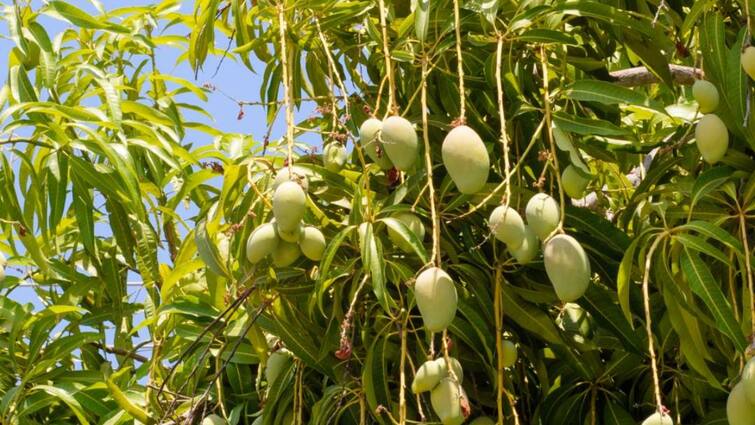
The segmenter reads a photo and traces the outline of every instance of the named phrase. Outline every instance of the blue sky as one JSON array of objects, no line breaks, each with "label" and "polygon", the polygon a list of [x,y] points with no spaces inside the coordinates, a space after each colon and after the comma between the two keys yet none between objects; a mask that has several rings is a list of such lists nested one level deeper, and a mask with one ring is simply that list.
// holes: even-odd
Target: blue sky
[{"label": "blue sky", "polygon": [[[219,89],[208,95],[209,101],[202,106],[213,116],[213,121],[209,121],[200,114],[196,114],[187,118],[203,121],[224,132],[250,134],[257,140],[262,140],[267,131],[264,108],[256,106],[245,106],[242,120],[237,119],[239,107],[221,92],[229,94],[239,100],[253,101],[258,100],[264,69],[264,64],[257,62],[253,64],[257,73],[252,72],[241,64],[234,61],[232,57],[225,58],[217,74],[213,76],[221,58],[210,56],[206,62],[204,67],[195,80],[193,71],[185,61],[176,65],[176,59],[181,52],[177,49],[162,48],[157,55],[157,65],[161,72],[170,74],[193,81],[199,85],[210,83]],[[4,35],[0,42],[0,67],[4,70],[3,81],[7,78],[8,55],[14,44],[7,36],[9,31],[4,21],[0,31]],[[13,291],[10,297],[22,303],[32,302],[37,309],[41,307],[32,287],[19,287]],[[46,29],[51,38],[68,27],[69,23],[47,16],[39,16],[39,21]],[[150,0],[106,0],[101,2],[106,9],[151,4]],[[273,126],[272,139],[280,137],[285,131],[284,115],[282,110]],[[211,137],[195,132],[188,135],[186,140],[195,146],[211,142]],[[70,3],[94,15],[98,14],[97,10],[89,0],[69,0]],[[297,121],[306,118],[314,111],[312,105],[305,103],[295,115]],[[218,33],[214,43],[223,50],[228,45],[228,37]],[[182,13],[192,13],[193,0],[183,0],[182,5]],[[131,286],[129,291],[139,300],[143,294],[138,286]],[[109,234],[109,227],[103,223],[95,229],[98,234]],[[310,135],[299,139],[310,143],[318,143],[320,138]],[[35,0],[31,3],[36,10],[43,4],[40,0]],[[186,217],[190,217],[194,211],[186,210]],[[164,252],[160,261],[168,262]],[[199,102],[194,98],[192,102]]]}]

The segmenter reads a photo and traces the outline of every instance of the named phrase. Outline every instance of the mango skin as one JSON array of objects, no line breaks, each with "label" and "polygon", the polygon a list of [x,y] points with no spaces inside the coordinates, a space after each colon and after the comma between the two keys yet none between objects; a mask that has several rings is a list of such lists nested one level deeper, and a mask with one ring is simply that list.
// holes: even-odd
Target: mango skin
[{"label": "mango skin", "polygon": [[265,257],[273,252],[278,247],[279,239],[273,223],[266,223],[253,230],[248,239],[247,238],[246,251],[247,260],[251,263],[256,263],[260,261]]},{"label": "mango skin", "polygon": [[590,180],[582,175],[575,166],[570,164],[562,173],[561,180],[562,187],[565,193],[570,197],[576,199],[580,199],[584,197],[585,190],[590,181]]},{"label": "mango skin", "polygon": [[390,160],[397,169],[403,171],[407,171],[411,169],[417,160],[418,154],[418,139],[416,131],[410,122],[404,118],[399,116],[392,116],[384,120],[381,135],[384,150]]},{"label": "mango skin", "polygon": [[[431,391],[444,378],[449,377],[449,373],[447,368],[447,364],[444,357],[433,360],[429,360],[424,363],[418,368],[411,386],[412,392],[416,394],[422,392]],[[452,368],[459,382],[463,382],[463,373],[461,365],[456,358],[449,357]]]},{"label": "mango skin", "polygon": [[525,235],[523,241],[520,246],[514,249],[509,248],[508,251],[517,261],[520,265],[526,265],[536,258],[539,253],[540,243],[536,234],[532,231],[530,226],[525,225]]},{"label": "mango skin", "polygon": [[226,425],[227,423],[223,418],[215,414],[212,414],[207,416],[202,420],[201,425]]},{"label": "mango skin", "polygon": [[714,164],[720,161],[727,152],[729,144],[729,137],[727,128],[721,119],[717,116],[713,114],[707,114],[700,119],[696,126],[695,131],[696,143],[704,161],[710,164]]},{"label": "mango skin", "polygon": [[303,235],[304,227],[300,222],[299,226],[298,226],[291,230],[284,230],[278,226],[274,219],[273,223],[278,236],[282,241],[293,243],[298,243]]},{"label": "mango skin", "polygon": [[740,59],[742,68],[748,75],[751,79],[755,79],[755,47],[749,45],[741,55]]},{"label": "mango skin", "polygon": [[311,260],[318,261],[322,258],[326,245],[326,241],[322,232],[314,226],[306,226],[303,230],[303,235],[299,243],[300,249],[305,256]]},{"label": "mango skin", "polygon": [[706,114],[714,111],[718,107],[719,101],[719,94],[717,89],[714,84],[706,80],[697,80],[693,85],[692,90],[693,96],[698,104],[700,112]]},{"label": "mango skin", "polygon": [[444,330],[450,325],[454,318],[456,313],[458,300],[457,293],[454,283],[450,276],[440,268],[433,267],[425,270],[417,277],[414,287],[415,297],[416,303],[420,311],[424,324],[426,330],[430,332],[439,332]]},{"label": "mango skin", "polygon": [[495,425],[496,423],[494,420],[489,417],[485,416],[484,416],[476,418],[468,425]]},{"label": "mango skin", "polygon": [[528,227],[535,233],[539,239],[544,240],[557,228],[560,220],[560,210],[558,202],[552,197],[544,193],[538,193],[531,198],[528,202],[525,211]]},{"label": "mango skin", "polygon": [[292,362],[292,354],[289,350],[282,348],[270,354],[265,365],[265,378],[269,385],[272,385],[278,378],[285,367]]},{"label": "mango skin", "polygon": [[479,135],[470,127],[463,125],[451,130],[444,139],[441,152],[444,165],[449,175],[460,192],[464,194],[473,194],[479,192],[487,183],[490,166],[489,156],[486,147]]},{"label": "mango skin", "polygon": [[755,405],[755,357],[752,357],[746,364],[744,369],[742,373],[741,384],[745,391],[746,396],[751,404]]},{"label": "mango skin", "polygon": [[360,142],[364,150],[372,161],[378,165],[381,169],[386,170],[393,168],[393,164],[386,154],[378,136],[383,127],[383,122],[375,118],[369,118],[360,125],[359,134]]},{"label": "mango skin", "polygon": [[445,425],[459,425],[463,423],[465,418],[461,408],[460,399],[462,395],[460,386],[449,378],[443,378],[431,392],[431,405],[441,421]]},{"label": "mango skin", "polygon": [[331,142],[324,147],[323,154],[323,164],[326,169],[332,172],[337,173],[341,171],[346,164],[348,156],[346,148],[341,142]]},{"label": "mango skin", "polygon": [[272,253],[273,266],[278,267],[286,267],[291,265],[298,259],[301,254],[301,251],[298,244],[284,241],[280,241],[276,249]]},{"label": "mango skin", "polygon": [[[408,212],[402,212],[393,215],[392,217],[398,220],[407,227],[410,231],[414,233],[421,242],[425,238],[425,228],[420,218],[415,214]],[[392,243],[404,252],[409,253],[413,252],[411,245],[407,242],[394,230],[390,227],[387,227],[388,235]]]},{"label": "mango skin", "polygon": [[668,415],[662,415],[658,412],[655,412],[644,420],[641,425],[673,425],[673,419]]},{"label": "mango skin", "polygon": [[728,397],[726,408],[729,425],[755,425],[755,404],[751,403],[747,397],[744,387],[741,382],[734,386]]},{"label": "mango skin", "polygon": [[289,181],[294,181],[300,184],[304,191],[308,193],[309,181],[308,177],[311,173],[311,171],[305,168],[294,165],[291,167],[293,176],[292,179],[289,171],[289,167],[285,166],[278,170],[272,185],[272,189],[275,190],[283,183]]},{"label": "mango skin", "polygon": [[584,250],[576,239],[568,235],[560,234],[551,238],[544,246],[544,263],[547,274],[559,299],[565,302],[571,302],[576,300],[584,294],[590,282],[591,272],[589,260]]},{"label": "mango skin", "polygon": [[288,181],[281,184],[275,191],[272,202],[273,212],[278,228],[284,231],[292,231],[298,228],[306,210],[306,194],[300,185],[292,181]]},{"label": "mango skin", "polygon": [[518,358],[518,351],[516,345],[512,342],[508,340],[504,340],[502,343],[502,349],[503,367],[507,368],[513,366],[516,362]]},{"label": "mango skin", "polygon": [[521,217],[517,211],[510,207],[502,205],[494,209],[489,218],[488,224],[491,231],[496,239],[507,244],[508,248],[512,249],[516,249],[523,243],[525,236],[525,226]]}]

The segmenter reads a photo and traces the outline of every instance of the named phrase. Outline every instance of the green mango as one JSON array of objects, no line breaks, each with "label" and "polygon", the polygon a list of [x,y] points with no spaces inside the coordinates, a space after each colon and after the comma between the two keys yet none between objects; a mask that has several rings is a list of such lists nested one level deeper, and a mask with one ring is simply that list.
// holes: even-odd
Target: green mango
[{"label": "green mango", "polygon": [[453,281],[449,275],[441,269],[436,267],[431,267],[422,272],[417,278],[414,287],[415,299],[423,319],[424,325],[427,331],[432,332],[440,332],[447,328],[451,323],[455,316],[458,302],[456,289]]},{"label": "green mango", "polygon": [[544,247],[544,263],[547,275],[552,284],[559,299],[565,302],[575,301],[584,294],[589,284],[591,276],[591,270],[589,260],[586,253],[577,240],[567,234],[559,234],[548,240]]},{"label": "green mango", "polygon": [[[411,387],[413,394],[430,391],[444,378],[449,377],[449,374],[446,361],[444,357],[433,360],[429,360],[422,364],[417,370],[413,381]],[[463,371],[460,363],[454,357],[449,357],[453,370],[459,382],[463,382]]]},{"label": "green mango", "polygon": [[413,167],[418,157],[418,139],[417,134],[412,124],[404,118],[399,116],[392,116],[384,120],[381,133],[382,145],[389,159],[398,170],[407,171]]},{"label": "green mango", "polygon": [[489,156],[486,147],[479,135],[470,127],[462,125],[451,130],[444,139],[441,151],[443,163],[449,175],[460,192],[464,194],[473,194],[479,192],[487,182],[490,166]]}]

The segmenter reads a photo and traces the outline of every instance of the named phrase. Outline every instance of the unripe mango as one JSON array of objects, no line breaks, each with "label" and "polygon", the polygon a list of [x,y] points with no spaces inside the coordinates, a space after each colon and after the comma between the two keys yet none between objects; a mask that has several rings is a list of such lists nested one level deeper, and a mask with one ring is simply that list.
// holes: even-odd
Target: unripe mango
[{"label": "unripe mango", "polygon": [[697,80],[693,85],[692,90],[693,96],[698,103],[700,112],[705,113],[713,112],[717,107],[719,103],[719,94],[717,89],[714,84],[706,80]]},{"label": "unripe mango", "polygon": [[507,244],[510,249],[516,249],[523,243],[525,235],[525,226],[521,217],[517,211],[508,206],[501,205],[494,209],[489,218],[489,227],[494,236],[499,240]]},{"label": "unripe mango", "polygon": [[461,400],[462,394],[460,386],[450,378],[443,378],[431,392],[431,405],[441,421],[443,425],[459,425],[463,423],[465,419],[464,413],[461,407]]},{"label": "unripe mango", "polygon": [[563,172],[561,178],[561,182],[563,190],[569,197],[576,199],[580,199],[584,197],[585,190],[590,181],[590,179],[582,174],[575,166],[570,164]]},{"label": "unripe mango", "polygon": [[265,377],[268,385],[272,385],[278,378],[283,371],[292,361],[292,354],[289,350],[282,348],[272,353],[269,356],[265,365]]},{"label": "unripe mango", "polygon": [[283,229],[279,227],[273,218],[273,223],[278,236],[280,240],[292,243],[298,243],[303,235],[304,227],[301,223],[296,227],[292,229],[288,230]]},{"label": "unripe mango", "polygon": [[392,116],[384,120],[381,135],[384,150],[390,160],[397,169],[403,171],[408,171],[415,164],[418,154],[418,139],[416,131],[410,122],[404,118],[399,116]]},{"label": "unripe mango", "polygon": [[6,269],[7,262],[6,258],[1,252],[0,255],[0,281],[4,280],[6,276],[5,267]]},{"label": "unripe mango", "polygon": [[662,415],[658,412],[655,412],[644,420],[641,425],[673,425],[673,421],[670,415],[666,414]]},{"label": "unripe mango", "polygon": [[304,191],[298,183],[290,181],[281,184],[275,191],[272,202],[273,212],[278,228],[288,232],[298,228],[306,210],[306,196]]},{"label": "unripe mango", "polygon": [[714,164],[721,160],[728,150],[729,140],[728,130],[722,120],[716,114],[707,114],[700,119],[696,126],[695,133],[697,146],[705,162],[710,164]]},{"label": "unripe mango", "polygon": [[560,211],[558,202],[553,198],[547,194],[543,193],[538,193],[531,198],[528,202],[525,210],[528,226],[541,240],[545,240],[558,226],[560,219]]},{"label": "unripe mango", "polygon": [[521,244],[516,249],[508,248],[509,253],[517,260],[517,262],[523,265],[527,264],[537,257],[539,250],[539,241],[536,234],[531,229],[529,225],[525,225],[525,235]]},{"label": "unripe mango", "polygon": [[293,181],[299,183],[303,190],[307,193],[309,186],[309,181],[308,177],[312,172],[308,169],[294,165],[291,168],[291,173],[289,173],[289,167],[287,166],[282,167],[277,173],[272,185],[273,190],[276,190],[283,182]]},{"label": "unripe mango", "polygon": [[278,267],[286,267],[294,263],[299,258],[301,251],[298,244],[284,241],[280,241],[278,245],[272,253],[273,266]]},{"label": "unripe mango", "polygon": [[750,402],[746,394],[745,389],[741,382],[734,386],[728,397],[726,408],[728,421],[729,425],[755,425],[755,404]]},{"label": "unripe mango", "polygon": [[748,75],[751,79],[755,79],[755,47],[751,46],[748,46],[741,55],[741,65],[743,69]]},{"label": "unripe mango", "polygon": [[755,357],[752,357],[746,364],[742,374],[741,383],[745,391],[746,396],[751,404],[755,405]]},{"label": "unripe mango", "polygon": [[586,253],[577,240],[568,235],[560,234],[551,238],[544,246],[544,263],[547,274],[559,299],[565,302],[575,301],[583,295],[589,285],[591,274],[590,264]]},{"label": "unripe mango", "polygon": [[321,259],[326,246],[325,238],[322,232],[318,229],[311,226],[306,226],[303,231],[303,235],[299,243],[300,248],[303,254],[308,258],[314,261],[318,261]]},{"label": "unripe mango", "polygon": [[323,165],[329,171],[337,173],[343,168],[346,163],[348,156],[346,148],[341,142],[331,142],[324,147],[323,154]]},{"label": "unripe mango", "polygon": [[246,255],[249,262],[256,263],[275,250],[279,242],[279,240],[274,225],[271,223],[265,223],[254,230],[250,235],[247,241],[246,248]]},{"label": "unripe mango", "polygon": [[488,153],[484,143],[476,132],[468,126],[462,125],[451,130],[444,139],[442,146],[442,159],[446,170],[460,192],[464,194],[473,194],[479,192],[487,182],[490,165]]},{"label": "unripe mango", "polygon": [[378,165],[381,169],[386,170],[393,168],[393,165],[388,157],[378,136],[382,130],[383,122],[375,118],[370,118],[364,121],[359,130],[360,143],[371,160]]},{"label": "unripe mango", "polygon": [[449,275],[441,269],[436,267],[432,267],[425,270],[417,277],[414,288],[416,302],[421,314],[426,330],[433,332],[440,332],[447,328],[451,323],[455,316],[458,302],[456,289],[453,281]]},{"label": "unripe mango", "polygon": [[202,420],[201,425],[226,425],[227,423],[223,418],[215,414],[212,414],[207,416]]},{"label": "unripe mango", "polygon": [[475,419],[471,422],[470,421],[470,425],[495,425],[496,423],[494,420],[486,416],[482,416]]},{"label": "unripe mango", "polygon": [[[419,217],[412,213],[408,212],[401,212],[391,216],[406,226],[409,230],[415,234],[420,241],[424,240],[425,232],[425,228]],[[387,227],[389,237],[392,243],[405,252],[409,253],[413,251],[411,245],[407,242],[394,230],[390,227]]]},{"label": "unripe mango", "polygon": [[502,351],[503,367],[507,368],[513,366],[516,362],[518,357],[518,353],[516,345],[512,342],[508,340],[504,340],[502,343]]},{"label": "unripe mango", "polygon": [[[450,376],[444,356],[434,360],[429,360],[422,364],[417,370],[413,381],[411,387],[413,394],[430,391],[443,379]],[[454,373],[459,382],[463,382],[463,372],[460,364],[456,358],[449,357]]]}]

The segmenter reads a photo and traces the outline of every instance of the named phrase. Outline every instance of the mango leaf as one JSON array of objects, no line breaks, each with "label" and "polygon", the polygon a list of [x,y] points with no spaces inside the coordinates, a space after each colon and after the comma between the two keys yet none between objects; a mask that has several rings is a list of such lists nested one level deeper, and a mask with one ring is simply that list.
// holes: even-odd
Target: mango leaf
[{"label": "mango leaf", "polygon": [[694,293],[701,298],[712,314],[719,330],[733,342],[739,351],[744,351],[747,345],[744,337],[736,321],[732,310],[723,292],[705,263],[700,259],[698,254],[689,250],[689,248],[684,247],[680,261],[682,270],[687,278]]}]

